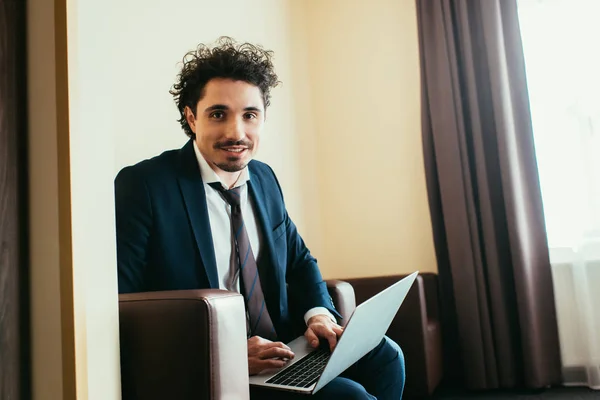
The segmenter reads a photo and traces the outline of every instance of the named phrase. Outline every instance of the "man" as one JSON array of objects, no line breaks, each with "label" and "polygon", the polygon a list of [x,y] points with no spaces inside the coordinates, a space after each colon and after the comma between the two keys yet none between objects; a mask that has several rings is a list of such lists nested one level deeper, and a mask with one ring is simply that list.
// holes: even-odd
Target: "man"
[{"label": "man", "polygon": [[[252,159],[257,152],[272,88],[279,83],[273,68],[271,52],[250,44],[238,44],[228,38],[221,38],[213,49],[203,45],[186,55],[178,80],[171,91],[181,116],[179,122],[190,139],[182,149],[170,151],[122,170],[115,179],[119,293],[207,288],[220,288],[243,293],[246,305],[248,333],[248,363],[250,375],[268,368],[282,368],[294,355],[284,343],[303,333],[314,347],[323,339],[332,349],[343,330],[336,322],[337,313],[329,296],[318,267],[286,211],[280,186],[270,166]],[[316,398],[355,399],[401,399],[404,382],[404,358],[398,345],[386,338],[375,349],[316,394]],[[271,398],[273,392],[251,389],[252,399]],[[299,395],[278,392],[276,398],[295,398]]]}]

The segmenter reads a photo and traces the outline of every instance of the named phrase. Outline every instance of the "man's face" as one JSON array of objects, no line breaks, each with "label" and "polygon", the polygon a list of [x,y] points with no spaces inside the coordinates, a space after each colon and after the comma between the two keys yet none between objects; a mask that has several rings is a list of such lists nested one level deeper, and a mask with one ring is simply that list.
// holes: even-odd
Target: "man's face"
[{"label": "man's face", "polygon": [[260,133],[263,127],[265,115],[262,93],[258,87],[243,81],[235,81],[228,79],[213,79],[208,82],[204,89],[204,95],[197,105],[195,118],[190,109],[185,109],[187,122],[196,136],[195,140],[200,151],[210,166],[218,173],[219,169],[226,172],[236,172],[242,170],[253,157],[258,148]]}]

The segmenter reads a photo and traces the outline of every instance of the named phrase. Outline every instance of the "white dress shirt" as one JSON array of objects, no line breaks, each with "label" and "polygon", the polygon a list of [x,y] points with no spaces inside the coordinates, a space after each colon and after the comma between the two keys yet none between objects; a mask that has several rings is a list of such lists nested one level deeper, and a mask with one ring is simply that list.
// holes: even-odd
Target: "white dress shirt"
[{"label": "white dress shirt", "polygon": [[[208,184],[217,182],[227,189],[231,189],[224,185],[216,173],[208,164],[200,152],[194,141],[194,150],[197,158],[206,195],[206,200],[213,241],[219,281],[219,288],[240,293],[239,270],[234,252],[235,246],[231,225],[231,208],[218,191]],[[232,188],[240,187],[240,206],[250,244],[255,260],[259,259],[261,248],[262,236],[257,224],[255,207],[248,195],[248,187],[247,183],[250,179],[250,172],[246,166]],[[325,307],[316,307],[309,310],[304,316],[305,323],[313,316],[323,314],[336,321],[333,315]]]}]

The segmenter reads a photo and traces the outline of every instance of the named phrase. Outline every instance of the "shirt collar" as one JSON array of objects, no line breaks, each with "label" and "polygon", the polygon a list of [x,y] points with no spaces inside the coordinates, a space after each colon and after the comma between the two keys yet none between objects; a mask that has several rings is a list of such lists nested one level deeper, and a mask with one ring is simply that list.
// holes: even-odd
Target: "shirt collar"
[{"label": "shirt collar", "polygon": [[[219,177],[213,169],[209,165],[201,153],[198,148],[195,140],[193,141],[194,149],[199,166],[201,177],[203,182],[207,184],[217,182],[221,184],[225,189],[230,189],[229,187],[225,186]],[[246,182],[250,180],[250,175],[247,165],[241,172],[240,176],[236,182],[233,187],[243,186]]]}]

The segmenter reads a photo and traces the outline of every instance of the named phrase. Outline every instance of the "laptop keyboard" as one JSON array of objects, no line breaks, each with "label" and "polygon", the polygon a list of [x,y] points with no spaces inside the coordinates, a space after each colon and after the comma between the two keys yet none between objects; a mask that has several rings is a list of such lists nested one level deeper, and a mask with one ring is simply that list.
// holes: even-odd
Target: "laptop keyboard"
[{"label": "laptop keyboard", "polygon": [[306,388],[315,383],[324,369],[331,354],[328,349],[319,349],[314,351],[290,367],[270,378],[266,383],[283,385],[295,387]]}]

